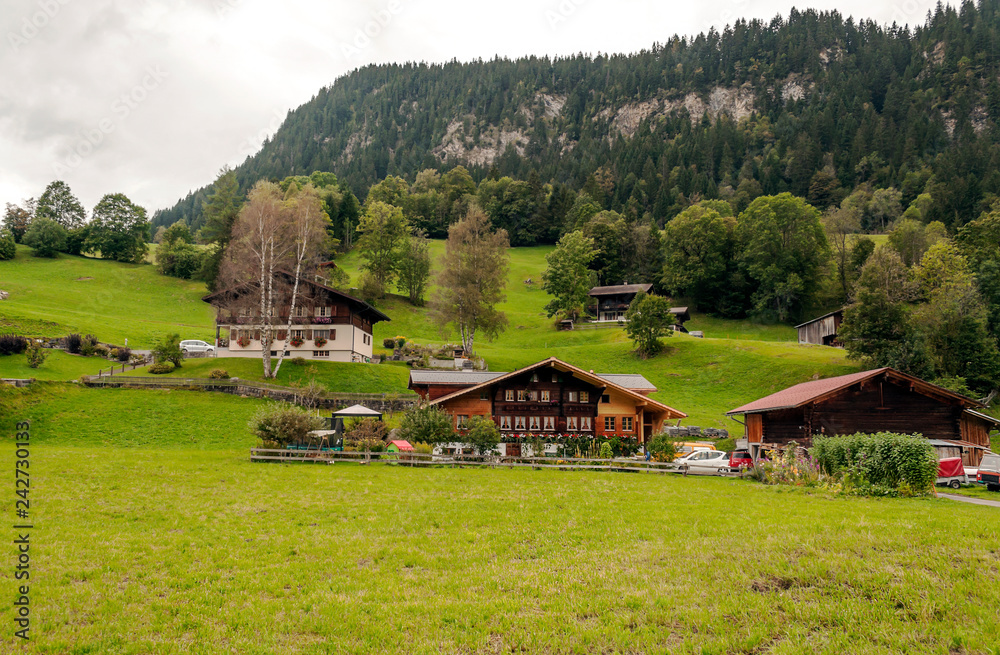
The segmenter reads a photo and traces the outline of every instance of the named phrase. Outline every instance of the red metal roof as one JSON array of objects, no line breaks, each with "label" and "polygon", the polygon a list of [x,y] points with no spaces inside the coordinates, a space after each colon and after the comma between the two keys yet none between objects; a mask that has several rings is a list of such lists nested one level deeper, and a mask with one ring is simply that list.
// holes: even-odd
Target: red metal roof
[{"label": "red metal roof", "polygon": [[404,440],[392,440],[391,444],[396,446],[402,451],[414,451],[413,447],[408,441]]},{"label": "red metal roof", "polygon": [[727,412],[727,415],[752,413],[782,409],[797,408],[863,381],[885,374],[897,379],[908,381],[927,395],[945,396],[959,400],[966,407],[981,406],[978,402],[891,368],[880,368],[867,371],[798,384]]}]

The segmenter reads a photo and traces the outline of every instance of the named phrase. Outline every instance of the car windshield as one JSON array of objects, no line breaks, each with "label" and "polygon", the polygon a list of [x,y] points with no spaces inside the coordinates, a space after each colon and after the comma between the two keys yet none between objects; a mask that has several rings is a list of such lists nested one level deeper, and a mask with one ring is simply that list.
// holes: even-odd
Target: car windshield
[{"label": "car windshield", "polygon": [[986,468],[992,470],[996,470],[1000,469],[1000,455],[986,455],[983,459],[980,464],[980,469]]}]

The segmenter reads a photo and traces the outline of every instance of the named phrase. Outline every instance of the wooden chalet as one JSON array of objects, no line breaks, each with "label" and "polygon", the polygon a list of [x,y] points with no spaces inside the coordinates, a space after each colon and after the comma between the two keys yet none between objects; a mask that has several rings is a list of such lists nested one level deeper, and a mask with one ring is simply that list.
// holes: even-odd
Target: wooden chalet
[{"label": "wooden chalet", "polygon": [[842,308],[796,326],[798,334],[798,343],[803,344],[811,344],[842,347],[837,337],[840,326],[843,320],[844,312]]},{"label": "wooden chalet", "polygon": [[802,383],[727,412],[730,417],[742,416],[752,454],[756,457],[762,449],[781,449],[794,442],[803,447],[811,447],[813,435],[834,435],[887,431],[907,434],[918,433],[931,440],[941,455],[960,455],[967,466],[977,466],[990,445],[989,432],[1000,425],[1000,421],[979,412],[983,405],[977,401],[890,368],[881,368],[859,373]]},{"label": "wooden chalet", "polygon": [[596,300],[597,304],[596,316],[598,322],[606,322],[624,320],[625,313],[636,295],[641,291],[649,293],[652,288],[652,284],[623,284],[625,285],[603,286],[595,287],[590,290],[588,295]]},{"label": "wooden chalet", "polygon": [[[270,354],[275,357],[283,348],[285,356],[326,361],[357,362],[370,360],[373,353],[373,325],[380,321],[389,321],[389,317],[363,301],[313,280],[300,279],[298,297],[289,332],[288,325],[292,274],[281,270],[275,275],[278,288],[286,291],[287,299],[277,304],[277,313],[269,320],[273,335]],[[216,307],[216,345],[219,356],[242,357],[262,357],[262,333],[266,322],[262,320],[256,287],[245,287],[222,290],[203,297],[204,301]],[[229,345],[222,349],[219,344],[227,339]]]},{"label": "wooden chalet", "polygon": [[[408,388],[416,393],[424,400],[433,400],[495,379],[509,374],[505,372],[425,370],[415,369],[410,371]],[[658,389],[641,374],[595,374],[604,380],[647,396]]]},{"label": "wooden chalet", "polygon": [[[656,388],[644,389],[645,393],[628,388],[609,379],[616,376],[600,376],[568,364],[553,357],[516,371],[504,373],[431,400],[430,404],[437,405],[454,417],[455,427],[460,431],[473,416],[486,416],[494,421],[503,435],[536,435],[544,439],[546,435],[576,435],[632,437],[643,443],[661,430],[665,421],[683,418],[687,415],[647,396]],[[628,384],[628,378],[643,378],[639,376],[617,376]],[[476,375],[467,373],[457,373],[453,375]]]}]

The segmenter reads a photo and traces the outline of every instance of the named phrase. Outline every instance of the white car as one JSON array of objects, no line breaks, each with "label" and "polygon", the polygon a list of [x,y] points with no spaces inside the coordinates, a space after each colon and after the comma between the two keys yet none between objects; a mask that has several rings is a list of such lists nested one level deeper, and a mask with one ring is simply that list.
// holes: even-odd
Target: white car
[{"label": "white car", "polygon": [[205,341],[197,340],[184,340],[180,342],[180,348],[183,353],[206,352],[215,352],[215,347]]},{"label": "white car", "polygon": [[694,475],[720,475],[723,468],[728,473],[729,465],[729,455],[726,451],[710,450],[704,450],[691,453],[675,461],[678,472]]}]

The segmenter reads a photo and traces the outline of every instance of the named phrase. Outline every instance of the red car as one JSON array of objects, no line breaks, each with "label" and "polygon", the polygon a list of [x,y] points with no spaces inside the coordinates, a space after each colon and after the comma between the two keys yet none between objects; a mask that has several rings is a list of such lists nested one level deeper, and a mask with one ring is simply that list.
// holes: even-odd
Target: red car
[{"label": "red car", "polygon": [[729,463],[729,467],[733,472],[737,472],[743,469],[752,468],[754,464],[752,457],[749,451],[745,450],[735,450],[730,454]]},{"label": "red car", "polygon": [[986,453],[981,462],[977,474],[977,482],[985,484],[989,491],[1000,491],[1000,454],[989,453]]}]

